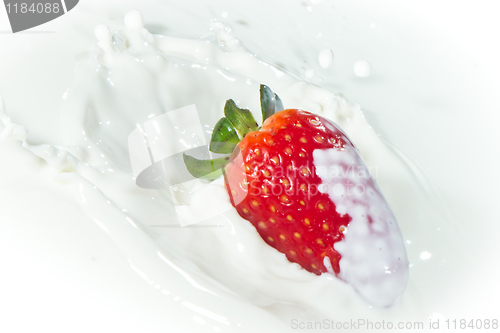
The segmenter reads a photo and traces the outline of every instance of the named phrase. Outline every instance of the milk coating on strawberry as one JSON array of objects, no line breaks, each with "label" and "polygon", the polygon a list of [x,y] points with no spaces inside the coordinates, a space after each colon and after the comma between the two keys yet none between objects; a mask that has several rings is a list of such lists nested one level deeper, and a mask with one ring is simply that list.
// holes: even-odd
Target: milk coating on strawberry
[{"label": "milk coating on strawberry", "polygon": [[[339,263],[340,269],[338,277],[352,285],[362,296],[372,304],[380,306],[390,306],[405,289],[408,280],[409,268],[404,242],[396,220],[391,210],[375,182],[365,170],[368,170],[354,147],[346,146],[342,149],[316,149],[313,153],[314,163],[318,175],[322,181],[321,192],[326,193],[335,204],[337,213],[350,216],[351,220],[347,227],[342,240],[334,244],[334,249],[342,256]],[[326,122],[326,126],[335,126]]]},{"label": "milk coating on strawberry", "polygon": [[369,302],[378,306],[390,306],[404,290],[408,279],[408,264],[404,243],[395,218],[388,205],[353,144],[344,132],[329,120],[306,111],[295,109],[284,110],[277,95],[273,95],[269,88],[261,85],[261,100],[263,124],[260,129],[249,110],[238,108],[232,100],[227,101],[224,110],[225,116],[215,126],[210,145],[212,152],[231,154],[214,160],[200,161],[188,156],[184,156],[187,168],[193,175],[216,178],[223,169],[225,185],[231,202],[241,217],[251,222],[265,242],[285,255],[288,260],[315,274],[330,273],[349,283]]}]

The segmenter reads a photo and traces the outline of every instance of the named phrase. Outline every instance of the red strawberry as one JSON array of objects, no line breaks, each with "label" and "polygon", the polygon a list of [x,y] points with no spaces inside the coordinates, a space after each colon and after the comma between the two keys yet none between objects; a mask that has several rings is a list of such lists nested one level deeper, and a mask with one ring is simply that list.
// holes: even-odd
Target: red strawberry
[{"label": "red strawberry", "polygon": [[[326,119],[306,111],[294,109],[283,110],[281,102],[266,86],[261,86],[261,103],[264,122],[262,128],[258,127],[250,111],[238,108],[232,100],[227,101],[224,111],[225,116],[215,126],[210,145],[210,151],[232,155],[209,161],[201,161],[185,155],[184,159],[189,171],[195,176],[216,177],[221,175],[220,169],[224,169],[225,183],[231,202],[241,216],[252,223],[266,243],[286,255],[289,261],[295,262],[308,271],[319,275],[325,272],[334,273],[351,284],[366,298],[375,304],[388,305],[404,290],[408,276],[408,265],[403,241],[394,217],[373,179],[368,175],[359,181],[355,176],[344,173],[337,176],[316,169],[315,162],[320,166],[348,168],[357,167],[366,168],[349,138],[333,123]],[[339,185],[347,189],[347,193],[336,193],[334,188]],[[361,187],[353,189],[363,193],[349,193],[349,184]]]},{"label": "red strawberry", "polygon": [[260,130],[247,134],[239,144],[236,154],[241,154],[241,158],[233,155],[232,162],[226,166],[226,187],[240,216],[250,221],[257,229],[262,238],[270,245],[286,255],[289,261],[296,262],[305,269],[318,275],[327,270],[323,263],[325,255],[330,258],[333,270],[338,274],[340,255],[334,249],[333,244],[343,239],[343,231],[350,221],[350,217],[346,215],[342,216],[335,211],[335,206],[326,194],[318,191],[321,180],[314,169],[313,154],[314,149],[342,148],[346,145],[352,145],[344,134],[338,130],[332,131],[323,126],[327,120],[308,112],[295,109],[289,109],[277,113],[266,120]]}]

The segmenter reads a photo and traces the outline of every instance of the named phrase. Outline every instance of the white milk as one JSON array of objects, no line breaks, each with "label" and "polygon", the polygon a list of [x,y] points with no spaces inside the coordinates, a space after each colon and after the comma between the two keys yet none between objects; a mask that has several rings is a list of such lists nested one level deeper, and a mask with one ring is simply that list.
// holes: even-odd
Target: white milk
[{"label": "white milk", "polygon": [[[392,321],[426,316],[435,310],[435,284],[425,277],[428,271],[436,270],[443,260],[451,260],[460,239],[442,235],[439,228],[446,225],[435,216],[428,197],[433,191],[422,191],[404,156],[388,148],[366,121],[359,107],[315,85],[299,80],[242,47],[224,23],[214,22],[211,30],[202,40],[153,35],[144,28],[141,13],[131,12],[125,16],[125,29],[115,32],[102,25],[96,27],[97,47],[81,57],[72,83],[66,94],[61,125],[65,140],[55,145],[31,145],[26,142],[26,132],[20,124],[14,124],[2,109],[0,135],[3,140],[20,140],[23,145],[14,145],[7,154],[25,156],[27,152],[42,159],[29,165],[36,177],[44,177],[48,165],[58,182],[64,183],[87,217],[96,223],[126,257],[134,271],[168,300],[178,304],[173,322],[196,314],[215,331],[285,331],[293,319],[305,322],[313,320],[363,318],[375,321]],[[317,276],[307,272],[264,243],[252,225],[230,209],[195,228],[176,228],[177,218],[169,191],[142,189],[135,184],[130,165],[127,139],[132,130],[149,119],[180,107],[196,104],[207,140],[213,126],[222,115],[224,102],[230,98],[253,112],[256,119],[260,121],[259,86],[263,82],[279,95],[287,108],[300,108],[331,119],[349,135],[393,210],[402,231],[410,264],[409,283],[403,295],[389,308],[370,305],[348,284],[328,274]],[[194,195],[190,202],[198,202],[192,209],[205,210],[203,198],[218,196],[221,201],[228,200],[220,178],[209,188]],[[24,170],[13,170],[6,177],[13,177]],[[198,329],[199,322],[183,323]]]}]

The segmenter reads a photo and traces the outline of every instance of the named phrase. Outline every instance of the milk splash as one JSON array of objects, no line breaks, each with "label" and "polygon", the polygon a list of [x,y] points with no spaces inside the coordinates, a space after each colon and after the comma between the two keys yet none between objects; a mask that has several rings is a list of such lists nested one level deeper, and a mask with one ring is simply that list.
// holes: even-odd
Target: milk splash
[{"label": "milk splash", "polygon": [[[417,313],[416,289],[411,287],[412,275],[410,271],[410,286],[399,301],[389,310],[369,307],[349,285],[326,274],[318,277],[287,261],[284,255],[266,245],[253,227],[232,209],[195,226],[178,227],[175,197],[164,189],[144,189],[137,187],[128,152],[128,138],[131,132],[149,120],[188,105],[196,105],[205,141],[209,140],[212,127],[221,116],[224,101],[232,97],[243,107],[253,110],[255,119],[259,119],[258,88],[261,82],[271,86],[287,106],[314,112],[337,123],[355,143],[367,165],[379,167],[379,185],[390,202],[404,194],[409,203],[417,205],[423,200],[411,183],[412,175],[394,153],[386,147],[367,122],[359,107],[317,86],[300,80],[247,50],[224,23],[214,21],[211,29],[203,38],[192,39],[153,35],[144,28],[141,14],[135,11],[125,15],[125,30],[113,31],[102,25],[96,27],[97,47],[80,58],[73,81],[66,94],[62,119],[63,141],[56,145],[29,145],[24,130],[2,113],[2,139],[23,140],[23,145],[18,149],[27,149],[51,166],[56,180],[65,184],[85,215],[99,227],[127,258],[131,269],[165,297],[165,302],[175,305],[175,316],[189,321],[193,314],[203,317],[207,325],[216,330],[226,329],[233,332],[270,330],[281,331],[288,329],[291,318],[314,320],[336,316],[344,318],[391,319]],[[208,182],[199,179],[192,186],[206,189],[181,200],[185,208],[210,209],[213,204],[227,205],[227,196],[220,178],[207,187]],[[411,210],[392,206],[398,212],[403,232],[411,230],[413,239],[426,239],[431,232],[424,226],[416,230],[410,229],[417,217]],[[421,248],[409,247],[410,262]],[[424,247],[436,259],[440,252],[430,247]],[[413,280],[414,286],[426,285],[420,280]],[[416,271],[425,269],[418,265]]]}]

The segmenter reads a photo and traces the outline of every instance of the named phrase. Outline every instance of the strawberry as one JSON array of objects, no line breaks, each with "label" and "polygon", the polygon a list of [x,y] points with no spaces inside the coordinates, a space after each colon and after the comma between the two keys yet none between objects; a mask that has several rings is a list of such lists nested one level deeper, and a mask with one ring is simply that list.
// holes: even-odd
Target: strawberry
[{"label": "strawberry", "polygon": [[[402,282],[395,292],[395,296],[404,290],[407,277],[407,263],[403,242],[391,211],[371,177],[358,181],[346,174],[340,174],[334,182],[332,176],[316,168],[315,163],[319,160],[335,164],[327,167],[365,167],[353,144],[344,132],[329,120],[309,112],[296,109],[283,110],[281,100],[267,87],[262,84],[260,93],[263,125],[259,128],[249,110],[238,108],[232,100],[227,101],[224,110],[225,116],[215,125],[210,144],[210,151],[229,155],[214,160],[201,161],[185,155],[184,160],[191,174],[199,177],[214,178],[223,173],[226,188],[232,204],[241,217],[252,223],[265,242],[285,255],[289,261],[297,263],[306,270],[318,275],[329,271],[350,282],[367,298],[385,305],[393,301],[394,297],[382,295],[371,296],[372,288],[371,283],[380,281],[381,285],[394,277]],[[351,249],[350,245],[334,246],[344,239],[354,217],[359,222],[352,232],[351,239],[361,239],[365,243],[350,254],[346,262],[347,268],[352,263],[362,265],[347,274],[341,275],[341,252]],[[335,195],[332,189],[324,189],[326,179],[330,179],[327,184],[348,185],[364,186],[353,190],[367,190],[348,197],[349,193]],[[366,274],[365,266],[377,272]]]},{"label": "strawberry", "polygon": [[329,130],[323,125],[327,120],[308,112],[295,109],[289,109],[277,113],[266,120],[259,131],[247,134],[238,145],[241,158],[237,158],[233,155],[232,162],[226,166],[226,186],[234,205],[240,216],[248,220],[254,225],[265,242],[286,255],[289,261],[298,263],[303,268],[318,275],[327,270],[323,263],[325,255],[329,257],[334,271],[339,274],[340,254],[334,250],[333,244],[343,239],[343,231],[350,221],[348,214],[342,216],[335,211],[335,206],[326,194],[318,191],[321,180],[314,169],[313,154],[314,149],[341,148],[351,144],[342,132]]}]

